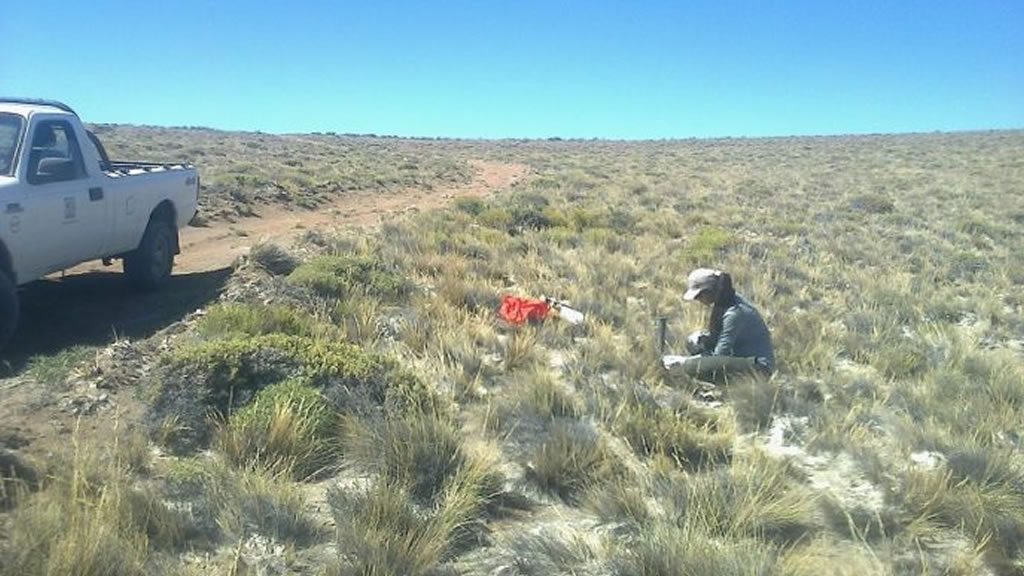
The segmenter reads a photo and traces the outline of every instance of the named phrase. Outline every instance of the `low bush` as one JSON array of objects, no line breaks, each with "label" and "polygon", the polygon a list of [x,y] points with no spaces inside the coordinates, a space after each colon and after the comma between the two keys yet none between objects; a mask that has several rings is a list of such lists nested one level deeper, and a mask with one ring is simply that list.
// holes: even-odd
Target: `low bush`
[{"label": "low bush", "polygon": [[192,542],[208,545],[243,540],[252,535],[259,535],[286,543],[308,545],[318,540],[322,534],[322,528],[305,513],[306,502],[302,488],[291,481],[291,476],[287,470],[271,470],[256,465],[236,467],[220,457],[201,456],[196,458],[176,459],[163,464],[162,473],[166,482],[168,500],[188,516]]},{"label": "low bush", "polygon": [[541,488],[558,496],[569,503],[577,504],[586,491],[611,482],[622,475],[623,471],[606,442],[597,431],[582,423],[574,422],[556,422],[551,428],[547,438],[536,449],[532,462],[527,470],[528,474]]},{"label": "low bush", "polygon": [[347,458],[359,464],[362,468],[374,471],[408,487],[410,496],[424,502],[432,502],[440,495],[451,478],[465,463],[466,458],[460,437],[450,417],[431,409],[409,411],[404,414],[389,414],[380,419],[355,418],[347,419],[344,428],[344,445]]},{"label": "low bush", "polygon": [[386,405],[395,408],[430,403],[432,394],[419,379],[402,369],[392,360],[366,352],[350,344],[295,336],[266,335],[248,338],[234,337],[182,346],[163,359],[159,371],[156,397],[146,414],[150,430],[175,452],[186,453],[207,445],[210,439],[209,413],[223,417],[250,403],[259,390],[290,378],[297,378],[319,389],[335,408],[342,411],[358,410]]},{"label": "low bush", "polygon": [[464,212],[473,216],[477,216],[485,209],[486,205],[482,199],[475,197],[458,197],[453,203],[455,209]]},{"label": "low bush", "polygon": [[271,334],[281,334],[299,336],[313,336],[320,332],[327,332],[330,327],[322,325],[312,316],[293,307],[278,305],[227,303],[208,308],[197,326],[197,331],[202,335],[209,337],[217,337],[234,335],[255,336]]},{"label": "low bush", "polygon": [[265,270],[275,276],[285,276],[291,274],[299,265],[297,258],[292,255],[278,245],[270,243],[260,243],[255,245],[250,249],[249,257],[252,261]]},{"label": "low bush", "polygon": [[892,200],[886,196],[879,193],[868,193],[855,196],[850,200],[849,205],[853,210],[870,214],[887,214],[895,211],[895,206]]},{"label": "low bush", "polygon": [[0,512],[12,506],[15,502],[17,495],[36,488],[39,480],[38,473],[32,465],[16,453],[0,447]]},{"label": "low bush", "polygon": [[302,264],[289,274],[288,279],[294,284],[307,288],[324,297],[344,298],[352,294],[358,294],[370,296],[391,302],[400,300],[411,291],[411,287],[403,275],[371,257],[357,256],[323,255]]},{"label": "low bush", "polygon": [[337,543],[340,559],[328,568],[327,575],[358,576],[370,574],[398,574],[413,576],[436,574],[439,565],[469,544],[466,539],[469,527],[474,524],[484,509],[483,488],[487,475],[474,465],[463,467],[449,479],[435,506],[427,508],[416,505],[404,482],[383,476],[371,488],[351,494],[335,487],[328,492],[328,500],[337,528]]},{"label": "low bush", "polygon": [[595,513],[602,522],[612,524],[621,524],[629,530],[634,531],[648,523],[653,518],[647,503],[647,495],[643,486],[634,482],[616,481],[595,488],[586,494],[584,503],[588,509]]},{"label": "low bush", "polygon": [[738,539],[721,541],[703,532],[681,528],[667,522],[656,522],[635,537],[619,543],[615,548],[615,554],[612,559],[613,573],[622,576],[674,576],[682,574],[696,576],[773,576],[780,574],[778,553],[773,547],[754,539]]},{"label": "low bush", "polygon": [[535,531],[510,531],[506,533],[496,534],[495,541],[486,551],[464,562],[459,563],[458,567],[469,574],[500,574],[504,576],[530,576],[553,575],[592,576],[608,572],[590,569],[600,567],[600,552],[582,537],[573,534],[571,528],[544,527]]},{"label": "low bush", "polygon": [[327,400],[318,390],[300,380],[292,379],[265,388],[258,393],[253,402],[230,415],[226,424],[222,424],[217,435],[217,447],[231,462],[241,466],[258,466],[263,468],[286,471],[299,480],[323,473],[332,463],[336,456],[337,416]]},{"label": "low bush", "polygon": [[81,443],[77,430],[72,440],[73,451],[55,460],[37,492],[25,496],[14,511],[4,539],[0,543],[0,575],[23,576],[66,574],[105,576],[143,575],[148,573],[147,566],[153,553],[174,550],[185,542],[186,518],[166,505],[158,492],[149,486],[137,484],[130,472],[131,465],[121,460],[117,454],[105,454],[91,443]]},{"label": "low bush", "polygon": [[613,430],[627,441],[637,454],[647,457],[658,455],[667,456],[681,468],[696,470],[712,467],[731,460],[734,435],[729,422],[720,417],[704,415],[695,410],[673,410],[657,405],[652,401],[640,401],[631,397],[620,406],[612,423]]},{"label": "low bush", "polygon": [[910,469],[900,481],[895,500],[905,512],[904,521],[911,527],[925,522],[936,523],[945,528],[962,531],[991,557],[990,561],[1000,565],[1012,564],[1024,550],[1021,546],[1024,538],[1024,475],[1007,452],[975,448],[969,453],[958,453],[950,456],[948,469],[922,470]]},{"label": "low bush", "polygon": [[720,261],[725,251],[733,241],[731,234],[725,229],[707,226],[702,226],[688,241],[683,253],[686,261],[696,265],[708,266],[712,262]]}]

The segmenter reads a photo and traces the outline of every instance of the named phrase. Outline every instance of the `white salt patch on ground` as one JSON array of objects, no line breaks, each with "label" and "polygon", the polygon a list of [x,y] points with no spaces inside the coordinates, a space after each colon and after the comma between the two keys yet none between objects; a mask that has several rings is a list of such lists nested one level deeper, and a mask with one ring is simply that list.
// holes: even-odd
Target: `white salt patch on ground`
[{"label": "white salt patch on ground", "polygon": [[881,510],[884,505],[884,494],[881,489],[865,478],[858,464],[847,454],[841,453],[831,456],[818,456],[812,460],[810,456],[805,460],[806,466],[804,470],[808,475],[808,482],[814,488],[833,495],[844,507],[861,507],[876,511]]},{"label": "white salt patch on ground", "polygon": [[767,440],[763,446],[769,454],[779,457],[806,457],[804,450],[799,446],[787,444],[787,439],[792,436],[795,429],[806,427],[809,418],[803,417],[780,416],[773,419],[772,424],[767,434]]},{"label": "white salt patch on ground", "polygon": [[910,459],[911,463],[918,467],[928,470],[934,469],[944,464],[946,460],[945,456],[941,453],[929,451],[921,451],[911,454]]},{"label": "white salt patch on ground", "polygon": [[560,350],[548,350],[549,360],[549,365],[552,369],[560,372],[565,367],[567,360],[565,353]]},{"label": "white salt patch on ground", "polygon": [[881,510],[884,505],[884,493],[880,488],[866,478],[859,464],[847,453],[811,455],[802,447],[789,441],[793,437],[798,438],[808,422],[806,417],[780,416],[775,418],[767,434],[761,437],[761,447],[771,456],[788,459],[794,467],[807,477],[807,483],[812,488],[832,495],[845,507],[860,507],[875,511]]}]

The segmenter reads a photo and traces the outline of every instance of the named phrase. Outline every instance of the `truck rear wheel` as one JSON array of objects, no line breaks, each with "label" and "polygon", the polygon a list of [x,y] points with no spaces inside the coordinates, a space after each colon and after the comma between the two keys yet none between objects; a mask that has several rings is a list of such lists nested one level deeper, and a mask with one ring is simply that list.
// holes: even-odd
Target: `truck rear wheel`
[{"label": "truck rear wheel", "polygon": [[143,289],[151,290],[159,287],[167,281],[171,274],[174,257],[174,229],[170,223],[161,219],[155,219],[150,221],[138,248],[124,258],[123,266],[126,274],[135,285]]},{"label": "truck rear wheel", "polygon": [[19,300],[16,287],[7,274],[0,272],[0,350],[4,349],[12,338],[18,323],[19,313]]}]

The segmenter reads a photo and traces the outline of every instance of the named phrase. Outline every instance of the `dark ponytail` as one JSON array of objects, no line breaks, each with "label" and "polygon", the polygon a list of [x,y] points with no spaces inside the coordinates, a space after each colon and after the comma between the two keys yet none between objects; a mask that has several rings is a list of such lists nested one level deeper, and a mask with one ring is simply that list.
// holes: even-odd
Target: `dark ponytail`
[{"label": "dark ponytail", "polygon": [[735,304],[736,293],[733,287],[730,275],[728,273],[722,272],[717,282],[718,294],[713,305],[709,320],[708,331],[710,335],[710,341],[713,345],[717,342],[722,329],[724,313],[727,309]]}]

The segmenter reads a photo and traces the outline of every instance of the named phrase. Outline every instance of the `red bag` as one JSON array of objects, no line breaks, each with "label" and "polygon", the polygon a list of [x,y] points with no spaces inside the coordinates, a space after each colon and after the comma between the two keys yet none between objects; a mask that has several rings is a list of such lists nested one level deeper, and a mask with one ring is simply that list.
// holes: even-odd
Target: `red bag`
[{"label": "red bag", "polygon": [[519,325],[529,321],[540,321],[546,318],[550,310],[549,304],[543,300],[522,298],[508,295],[503,298],[499,313],[506,321],[514,325]]}]

